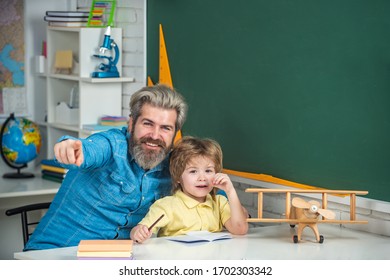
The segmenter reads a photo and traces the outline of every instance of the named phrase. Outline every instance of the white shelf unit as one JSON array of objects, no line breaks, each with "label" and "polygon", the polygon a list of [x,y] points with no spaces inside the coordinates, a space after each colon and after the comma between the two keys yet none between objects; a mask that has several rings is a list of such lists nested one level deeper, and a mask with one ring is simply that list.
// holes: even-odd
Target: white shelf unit
[{"label": "white shelf unit", "polygon": [[[47,89],[47,120],[46,127],[47,153],[46,157],[53,157],[53,146],[57,142],[58,138],[64,135],[70,135],[76,137],[86,137],[90,132],[82,130],[83,124],[94,124],[98,123],[100,117],[104,115],[121,115],[122,105],[122,82],[133,82],[134,78],[91,78],[91,72],[99,71],[98,66],[102,63],[107,63],[107,59],[97,58],[92,55],[99,54],[99,49],[104,37],[105,28],[69,28],[47,27]],[[78,97],[79,109],[77,113],[77,124],[70,125],[59,122],[56,118],[56,107],[61,102],[69,103],[70,93],[74,86],[78,86]],[[54,67],[56,51],[72,50],[74,59],[79,63],[79,73],[75,74],[56,74]],[[119,28],[111,28],[111,35],[120,50],[122,49],[122,30]],[[119,61],[116,65],[121,77],[121,54],[119,54]],[[104,55],[116,57],[113,49],[112,51],[107,51]]]}]

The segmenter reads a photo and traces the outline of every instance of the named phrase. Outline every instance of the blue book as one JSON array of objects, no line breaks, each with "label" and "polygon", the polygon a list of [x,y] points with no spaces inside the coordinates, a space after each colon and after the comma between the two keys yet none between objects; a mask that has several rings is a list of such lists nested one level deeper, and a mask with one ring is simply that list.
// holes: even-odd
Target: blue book
[{"label": "blue book", "polygon": [[42,159],[41,162],[41,164],[51,166],[63,168],[64,167],[59,164],[61,163],[59,163],[53,159]]},{"label": "blue book", "polygon": [[42,172],[42,176],[43,175],[49,176],[61,179],[64,179],[66,175],[66,173],[61,173],[48,170],[42,169],[41,174]]}]

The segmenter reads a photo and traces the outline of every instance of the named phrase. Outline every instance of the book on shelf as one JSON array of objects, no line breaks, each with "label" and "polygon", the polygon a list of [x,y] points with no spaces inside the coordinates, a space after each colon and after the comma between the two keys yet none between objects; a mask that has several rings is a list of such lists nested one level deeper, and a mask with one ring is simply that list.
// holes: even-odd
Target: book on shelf
[{"label": "book on shelf", "polygon": [[50,26],[57,27],[85,27],[87,26],[87,22],[65,22],[55,21],[52,21],[48,22],[49,27]]},{"label": "book on shelf", "polygon": [[48,180],[60,183],[62,183],[63,179],[61,178],[56,177],[49,175],[42,174],[42,179]]},{"label": "book on shelf", "polygon": [[101,120],[104,121],[127,121],[127,117],[121,116],[111,116],[108,115],[101,117]]},{"label": "book on shelf", "polygon": [[133,254],[132,250],[133,242],[132,240],[127,239],[125,240],[81,240],[78,245],[77,251],[77,255],[78,259],[133,259]]},{"label": "book on shelf", "polygon": [[125,125],[109,125],[91,124],[87,124],[83,125],[83,127],[84,130],[93,131],[103,131],[111,129],[120,129],[124,126],[127,126],[127,124]]},{"label": "book on shelf", "polygon": [[66,17],[70,16],[71,17],[88,17],[89,15],[89,11],[46,11],[46,16],[51,16]]},{"label": "book on shelf", "polygon": [[44,20],[48,22],[88,22],[88,17],[67,17],[49,16],[44,16]]},{"label": "book on shelf", "polygon": [[100,118],[100,123],[101,125],[116,126],[126,126],[128,123],[128,121],[126,117],[122,116],[104,116]]},{"label": "book on shelf", "polygon": [[103,126],[125,126],[129,123],[126,121],[102,121],[99,123]]},{"label": "book on shelf", "polygon": [[167,237],[168,240],[185,243],[206,242],[211,242],[219,240],[231,239],[232,237],[230,233],[226,232],[219,232],[199,231],[191,231],[184,235],[182,235]]},{"label": "book on shelf", "polygon": [[48,170],[42,169],[41,171],[42,175],[45,175],[55,177],[61,179],[65,178],[66,174],[67,173],[57,172],[56,172]]},{"label": "book on shelf", "polygon": [[42,159],[41,162],[41,164],[53,166],[55,167],[59,167],[63,168],[59,162],[58,162],[54,159]]},{"label": "book on shelf", "polygon": [[66,174],[68,171],[68,169],[62,167],[58,167],[42,164],[41,163],[41,168],[42,170],[46,170],[54,172]]},{"label": "book on shelf", "polygon": [[62,174],[66,174],[68,171],[69,170],[63,167],[57,162],[53,159],[42,159],[41,162],[41,168],[42,172],[44,170],[58,173]]}]

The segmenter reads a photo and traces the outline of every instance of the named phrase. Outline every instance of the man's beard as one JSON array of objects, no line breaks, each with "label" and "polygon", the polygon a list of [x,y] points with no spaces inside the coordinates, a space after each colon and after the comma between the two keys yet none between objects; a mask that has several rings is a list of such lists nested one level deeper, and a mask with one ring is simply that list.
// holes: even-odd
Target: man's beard
[{"label": "man's beard", "polygon": [[[144,137],[137,140],[133,137],[130,137],[129,148],[130,152],[133,156],[138,165],[142,167],[143,169],[148,170],[153,168],[163,161],[169,153],[172,145],[167,148],[165,142],[159,140],[155,140],[149,137]],[[147,143],[145,142],[152,143],[158,145],[162,149],[158,150],[144,150],[142,147],[142,143]]]}]

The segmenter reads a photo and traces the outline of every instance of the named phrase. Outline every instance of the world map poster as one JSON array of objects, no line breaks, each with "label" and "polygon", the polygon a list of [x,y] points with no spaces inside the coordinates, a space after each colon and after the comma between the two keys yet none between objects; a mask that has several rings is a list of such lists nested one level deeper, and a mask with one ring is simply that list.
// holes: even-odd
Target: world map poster
[{"label": "world map poster", "polygon": [[12,95],[24,94],[24,58],[25,54],[24,45],[24,33],[23,0],[8,0],[6,1],[1,1],[0,18],[0,115],[7,113],[10,104],[5,104],[14,99]]}]

